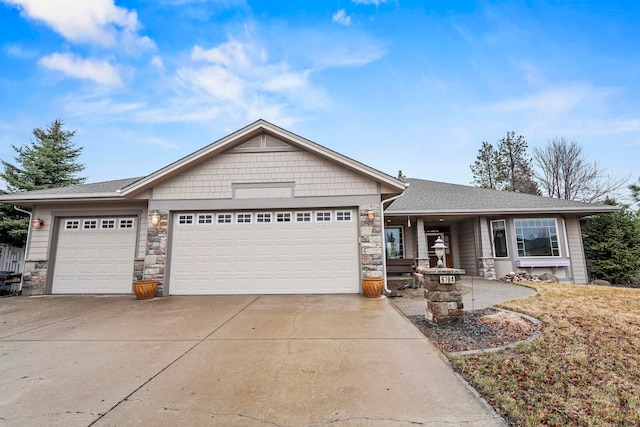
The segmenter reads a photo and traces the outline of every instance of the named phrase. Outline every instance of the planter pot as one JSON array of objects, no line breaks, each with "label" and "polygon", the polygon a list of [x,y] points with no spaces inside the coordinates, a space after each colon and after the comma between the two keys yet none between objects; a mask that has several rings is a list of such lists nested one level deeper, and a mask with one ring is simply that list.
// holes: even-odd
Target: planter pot
[{"label": "planter pot", "polygon": [[366,297],[371,298],[378,298],[382,295],[384,287],[384,281],[382,277],[367,277],[362,279],[362,285],[363,293]]},{"label": "planter pot", "polygon": [[137,299],[142,300],[151,299],[154,297],[157,290],[158,284],[157,280],[138,280],[133,282],[133,291]]}]

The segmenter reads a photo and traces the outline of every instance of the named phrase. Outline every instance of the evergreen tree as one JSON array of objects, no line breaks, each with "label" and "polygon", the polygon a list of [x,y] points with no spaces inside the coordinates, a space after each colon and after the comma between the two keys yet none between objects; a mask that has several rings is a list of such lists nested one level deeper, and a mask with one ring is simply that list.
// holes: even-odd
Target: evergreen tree
[{"label": "evergreen tree", "polygon": [[470,166],[473,175],[473,179],[472,183],[481,188],[498,189],[503,189],[506,177],[506,171],[502,160],[497,150],[490,143],[485,141],[482,146],[478,151],[478,155],[473,165]]},{"label": "evergreen tree", "polygon": [[585,256],[588,262],[590,277],[598,279],[603,279],[614,283],[622,281],[627,282],[640,274],[640,215],[626,208],[617,212],[602,214],[587,218],[582,226]]},{"label": "evergreen tree", "polygon": [[533,178],[533,171],[531,167],[531,160],[527,153],[528,144],[522,135],[516,136],[515,132],[507,132],[506,137],[500,139],[497,145],[497,149],[506,171],[506,185],[504,189],[509,191],[533,194],[539,195],[540,193],[536,184]]},{"label": "evergreen tree", "polygon": [[[4,170],[0,174],[0,178],[4,181],[6,188],[1,193],[10,193],[24,191],[28,191],[82,184],[86,179],[76,175],[83,170],[84,166],[77,162],[83,148],[76,148],[70,140],[77,132],[63,130],[64,122],[60,119],[56,119],[44,129],[40,128],[34,128],[33,133],[35,140],[21,147],[12,146],[16,153],[15,164],[0,159]],[[28,218],[23,214],[16,211],[11,205],[0,205],[0,242],[20,247],[25,244],[28,226]]]}]

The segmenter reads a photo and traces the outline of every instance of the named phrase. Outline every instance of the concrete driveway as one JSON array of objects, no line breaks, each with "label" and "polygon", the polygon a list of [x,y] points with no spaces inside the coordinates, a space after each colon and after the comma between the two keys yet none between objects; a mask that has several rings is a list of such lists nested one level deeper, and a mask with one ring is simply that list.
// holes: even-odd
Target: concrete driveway
[{"label": "concrete driveway", "polygon": [[504,425],[503,421],[468,388],[426,338],[385,299],[369,299],[356,295],[331,295],[327,296],[242,296],[170,297],[138,302],[131,296],[60,296],[7,298],[0,300],[0,419],[4,425],[49,425],[80,426],[165,425],[310,426],[329,425],[352,426],[452,425],[481,426]]}]

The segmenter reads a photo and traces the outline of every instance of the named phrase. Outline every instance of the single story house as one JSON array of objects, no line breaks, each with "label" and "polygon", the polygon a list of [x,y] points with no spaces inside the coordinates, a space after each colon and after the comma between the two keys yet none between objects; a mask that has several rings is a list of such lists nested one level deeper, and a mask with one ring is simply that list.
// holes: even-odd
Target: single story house
[{"label": "single story house", "polygon": [[587,278],[579,227],[580,216],[612,211],[611,207],[420,180],[401,181],[261,119],[145,177],[2,195],[0,202],[32,208],[32,221],[27,242],[23,294],[130,293],[134,279],[158,279],[160,295],[229,294],[287,294],[360,293],[362,278],[385,276],[388,269],[401,272],[416,265],[433,264],[432,244],[439,235],[447,243],[446,265],[467,270],[467,274],[493,277],[518,268],[550,269],[566,282],[585,282]]}]

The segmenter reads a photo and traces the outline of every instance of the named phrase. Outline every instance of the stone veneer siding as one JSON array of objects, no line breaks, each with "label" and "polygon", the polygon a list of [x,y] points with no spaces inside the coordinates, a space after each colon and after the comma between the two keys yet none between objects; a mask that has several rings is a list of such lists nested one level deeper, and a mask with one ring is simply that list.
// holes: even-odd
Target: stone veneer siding
[{"label": "stone veneer siding", "polygon": [[26,296],[37,295],[41,295],[45,294],[47,276],[48,266],[48,260],[27,260],[24,267],[23,278],[22,294]]},{"label": "stone veneer siding", "polygon": [[[359,206],[360,228],[359,232],[360,240],[360,248],[362,277],[383,277],[383,272],[384,252],[381,222],[381,209],[380,205],[372,204],[374,205],[367,205]],[[372,209],[374,213],[374,218],[369,220],[367,212]]]},{"label": "stone veneer siding", "polygon": [[483,257],[485,258],[479,258],[479,275],[484,278],[494,280],[496,279],[495,262],[494,258]]},{"label": "stone veneer siding", "polygon": [[149,212],[147,220],[149,225],[147,232],[147,239],[144,263],[143,279],[148,280],[158,280],[158,295],[168,295],[168,289],[164,289],[165,279],[168,229],[169,211],[164,210],[156,211],[160,217],[160,222],[157,226],[151,225],[151,218],[154,212]]}]

